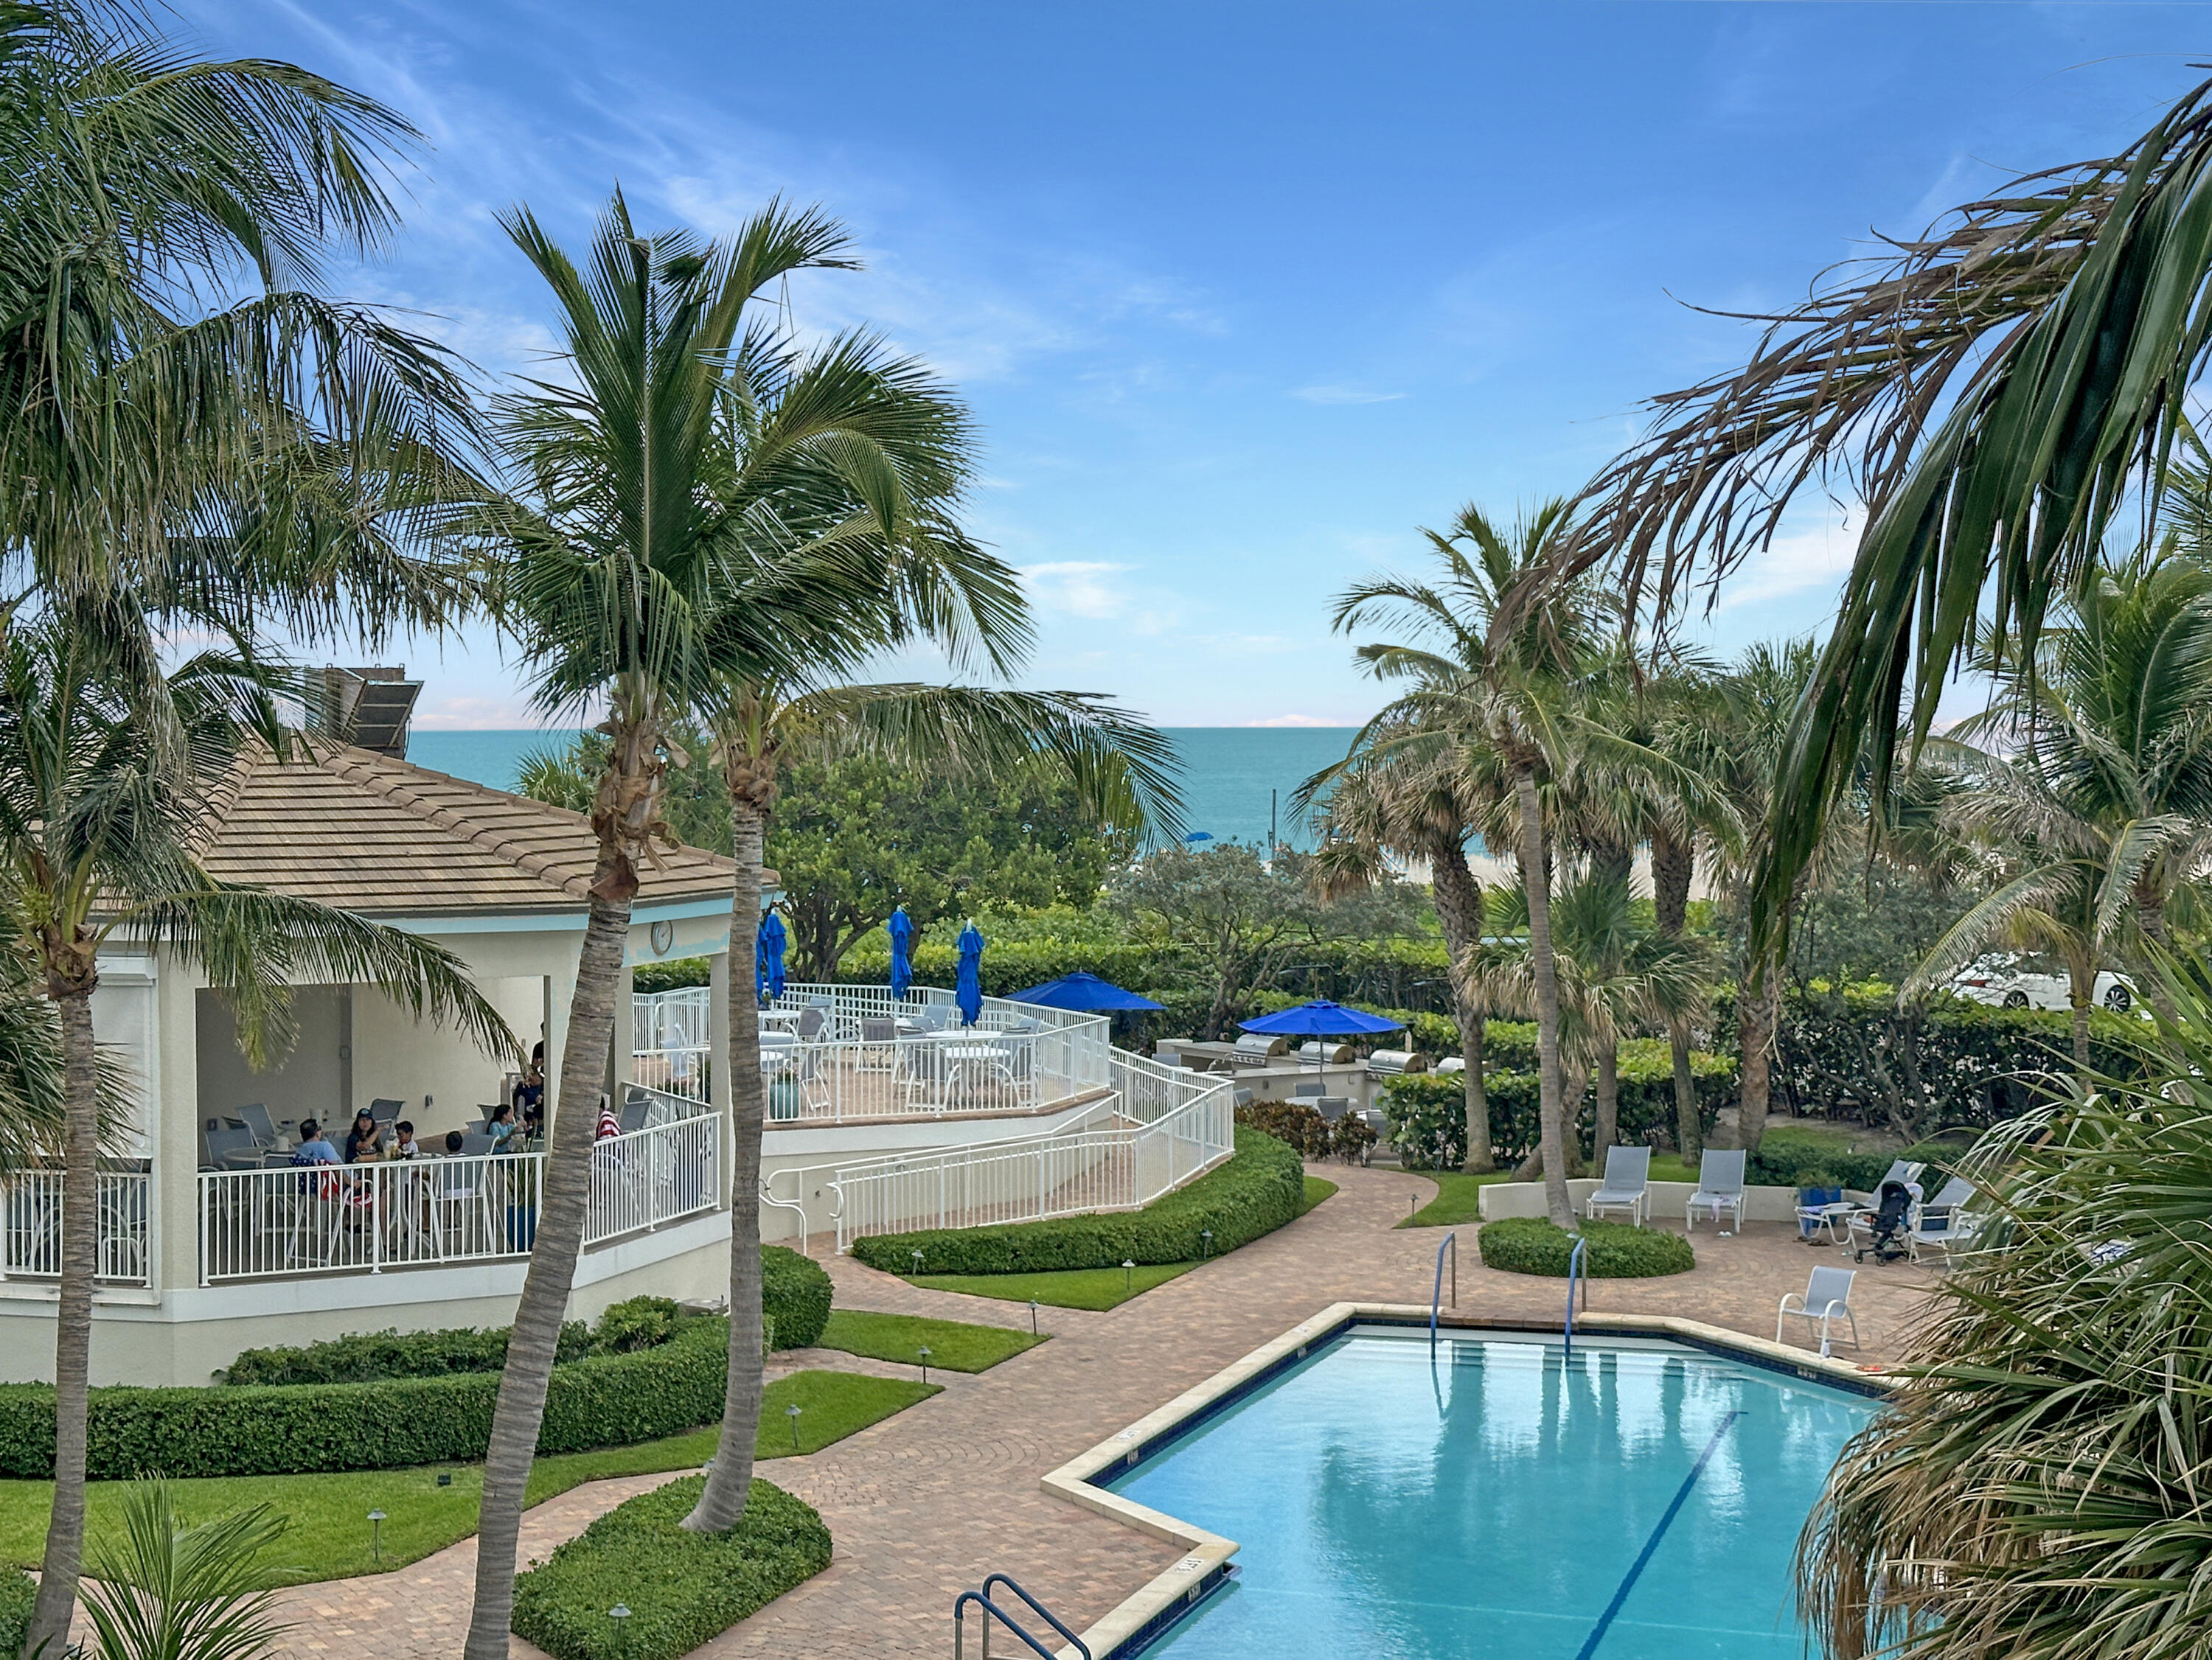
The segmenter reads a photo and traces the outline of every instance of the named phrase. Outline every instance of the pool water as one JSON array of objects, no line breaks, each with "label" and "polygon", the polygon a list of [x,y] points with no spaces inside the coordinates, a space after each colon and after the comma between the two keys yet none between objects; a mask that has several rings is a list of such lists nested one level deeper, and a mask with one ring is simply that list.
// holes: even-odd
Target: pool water
[{"label": "pool water", "polygon": [[1566,1363],[1558,1342],[1446,1338],[1431,1353],[1426,1333],[1356,1329],[1109,1483],[1115,1493],[1238,1542],[1240,1576],[1146,1651],[1152,1660],[1318,1660],[1321,1656],[1425,1660],[1502,1656],[1512,1660],[1800,1660],[1805,1650],[1791,1600],[1790,1560],[1801,1527],[1844,1443],[1875,1409],[1865,1397],[1661,1342],[1578,1342]]}]

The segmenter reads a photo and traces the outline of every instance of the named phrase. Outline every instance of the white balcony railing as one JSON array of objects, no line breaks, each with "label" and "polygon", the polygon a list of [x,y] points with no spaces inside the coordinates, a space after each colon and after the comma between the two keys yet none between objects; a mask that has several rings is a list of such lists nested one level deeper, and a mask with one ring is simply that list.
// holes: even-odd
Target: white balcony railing
[{"label": "white balcony railing", "polygon": [[[19,1172],[0,1183],[0,1206],[4,1206],[4,1239],[0,1241],[0,1274],[9,1278],[58,1277],[60,1272],[64,1178],[59,1171],[40,1170]],[[143,1172],[102,1172],[97,1175],[100,1211],[95,1276],[102,1282],[144,1286],[151,1283],[148,1235],[149,1176]]]},{"label": "white balcony railing", "polygon": [[[547,1154],[526,1154],[428,1158],[412,1161],[199,1172],[200,1283],[265,1276],[374,1272],[393,1268],[526,1257],[534,1243]],[[720,1190],[720,1120],[711,1113],[662,1123],[602,1141],[594,1147],[586,1243],[592,1245],[715,1207]]]}]

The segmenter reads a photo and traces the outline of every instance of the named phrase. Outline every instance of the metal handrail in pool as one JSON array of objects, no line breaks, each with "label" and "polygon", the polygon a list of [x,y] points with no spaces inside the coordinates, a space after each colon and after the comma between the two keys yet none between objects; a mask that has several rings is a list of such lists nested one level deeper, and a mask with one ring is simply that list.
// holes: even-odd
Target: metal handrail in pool
[{"label": "metal handrail in pool", "polygon": [[[955,1629],[955,1660],[963,1660],[964,1639],[964,1609],[972,1602],[983,1610],[981,1655],[988,1660],[990,1623],[994,1615],[1042,1660],[1058,1660],[1052,1651],[982,1590],[966,1590],[957,1598],[953,1615]],[[1040,1612],[1090,1660],[1090,1651],[1057,1620],[1010,1580],[1006,1581],[1024,1599]],[[995,1575],[993,1578],[1004,1579],[1004,1575]]]},{"label": "metal handrail in pool", "polygon": [[1446,1234],[1438,1245],[1435,1286],[1432,1296],[1431,1339],[1432,1349],[1437,1342],[1440,1306],[1442,1299],[1446,1251],[1449,1251],[1451,1267],[1451,1306],[1456,1309],[1456,1249],[1455,1231]]},{"label": "metal handrail in pool", "polygon": [[[1010,1590],[1076,1649],[1084,1660],[1094,1660],[1087,1645],[1048,1608],[1010,1576],[1003,1572],[994,1572],[986,1577],[979,1590],[987,1602],[994,1585],[1003,1585]],[[988,1657],[988,1626],[987,1619],[984,1633],[984,1655]]]},{"label": "metal handrail in pool", "polygon": [[1569,1280],[1565,1323],[1563,1358],[1571,1359],[1576,1290],[1578,1281],[1582,1281],[1586,1306],[1586,1276],[1583,1272],[1588,1245],[1587,1237],[1577,1237],[1571,1253]]}]

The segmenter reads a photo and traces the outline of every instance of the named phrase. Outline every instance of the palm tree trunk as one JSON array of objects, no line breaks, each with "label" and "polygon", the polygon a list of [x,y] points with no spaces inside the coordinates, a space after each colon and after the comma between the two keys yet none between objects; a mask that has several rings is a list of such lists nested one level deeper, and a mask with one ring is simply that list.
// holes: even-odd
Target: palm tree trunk
[{"label": "palm tree trunk", "polygon": [[738,1525],[749,1497],[763,1387],[763,1333],[759,1185],[765,1103],[760,1061],[755,949],[761,917],[764,824],[762,815],[732,796],[732,816],[736,874],[730,938],[732,956],[728,990],[730,1047],[729,1107],[732,1117],[732,1228],[728,1369],[721,1436],[701,1499],[681,1525],[694,1531],[720,1532]]},{"label": "palm tree trunk", "polygon": [[1572,1227],[1573,1215],[1567,1188],[1562,1106],[1559,999],[1551,933],[1548,902],[1548,863],[1541,809],[1534,766],[1523,761],[1515,767],[1516,791],[1519,807],[1522,863],[1529,920],[1530,943],[1539,1030],[1540,1068],[1540,1143],[1548,1215],[1561,1228]]},{"label": "palm tree trunk", "polygon": [[1593,1167],[1602,1172],[1607,1149],[1615,1144],[1619,1138],[1619,1100],[1618,1044],[1612,1042],[1602,1042],[1598,1048],[1596,1064],[1596,1118]]},{"label": "palm tree trunk", "polygon": [[1484,1069],[1486,1011],[1465,966],[1471,954],[1480,948],[1484,915],[1483,894],[1458,843],[1439,839],[1430,849],[1432,900],[1451,961],[1450,978],[1464,1064],[1465,1126],[1463,1171],[1470,1174],[1489,1173],[1496,1167],[1487,1112]]},{"label": "palm tree trunk", "polygon": [[[1650,837],[1656,921],[1660,932],[1671,941],[1680,941],[1686,927],[1687,900],[1694,873],[1693,844],[1677,840],[1660,829]],[[1693,1162],[1699,1157],[1704,1133],[1691,1060],[1690,1027],[1686,1015],[1670,1015],[1668,1023],[1676,1112],[1676,1140],[1682,1159]]]},{"label": "palm tree trunk", "polygon": [[562,1324],[568,1303],[587,1217],[592,1148],[612,1033],[636,877],[627,857],[603,841],[562,1054],[560,1091],[552,1122],[536,1233],[497,1395],[483,1483],[475,1592],[465,1660],[507,1660],[520,1523]]},{"label": "palm tree trunk", "polygon": [[88,1425],[88,1369],[98,1231],[98,1136],[96,1063],[90,999],[96,978],[88,961],[80,973],[49,975],[49,992],[58,1006],[62,1035],[66,1130],[64,1138],[59,1296],[57,1318],[55,1487],[38,1592],[23,1652],[27,1656],[59,1656],[66,1645],[78,1588],[84,1540]]},{"label": "palm tree trunk", "polygon": [[2078,1074],[2086,1085],[2091,1069],[2090,1039],[2090,1014],[2094,1003],[2095,960],[2075,957],[2069,961],[2071,1039],[2072,1056]]},{"label": "palm tree trunk", "polygon": [[1757,1151],[1770,1107],[1771,1059],[1778,1012],[1781,968],[1778,960],[1769,959],[1756,991],[1747,986],[1738,994],[1737,1009],[1740,1054],[1740,1087],[1733,1133],[1724,1143],[1750,1152]]}]

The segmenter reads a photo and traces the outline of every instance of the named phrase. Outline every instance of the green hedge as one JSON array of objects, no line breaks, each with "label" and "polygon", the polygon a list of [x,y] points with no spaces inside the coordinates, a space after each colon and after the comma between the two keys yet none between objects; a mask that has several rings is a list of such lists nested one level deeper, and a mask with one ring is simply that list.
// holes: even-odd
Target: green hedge
[{"label": "green hedge", "polygon": [[1283,1226],[1298,1215],[1304,1195],[1304,1163],[1293,1148],[1255,1130],[1238,1128],[1232,1157],[1219,1169],[1135,1212],[1078,1216],[1039,1222],[959,1230],[934,1230],[863,1238],[854,1242],[852,1254],[872,1267],[902,1274],[914,1272],[913,1251],[923,1252],[921,1272],[930,1274],[994,1274],[1118,1267],[1125,1262],[1149,1264],[1195,1261],[1209,1250],[1200,1233],[1211,1229],[1210,1254],[1218,1256]]},{"label": "green hedge", "polygon": [[832,1284],[829,1275],[817,1263],[794,1250],[772,1245],[763,1245],[763,1311],[770,1325],[770,1348],[780,1349],[807,1348],[818,1341],[829,1320],[832,1301]]},{"label": "green hedge", "polygon": [[[91,1391],[88,1471],[94,1479],[130,1479],[155,1474],[180,1478],[322,1472],[480,1461],[486,1454],[499,1374],[476,1372],[346,1384],[204,1388],[105,1388]],[[726,1379],[727,1325],[718,1318],[690,1320],[665,1344],[635,1353],[591,1357],[554,1367],[538,1444],[541,1453],[580,1451],[674,1435],[720,1418]],[[53,1473],[54,1394],[50,1384],[0,1384],[0,1475],[44,1478]]]},{"label": "green hedge", "polygon": [[0,1653],[18,1654],[27,1639],[36,1596],[37,1583],[29,1573],[19,1568],[0,1569]]},{"label": "green hedge", "polygon": [[[739,1525],[722,1535],[686,1531],[678,1524],[696,1503],[706,1478],[695,1475],[623,1501],[517,1578],[512,1621],[514,1632],[559,1660],[673,1660],[692,1651],[830,1566],[832,1537],[815,1510],[765,1481],[755,1480]],[[631,1610],[621,1630],[607,1612],[617,1603]]]},{"label": "green hedge", "polygon": [[[1411,1075],[1390,1081],[1382,1100],[1391,1137],[1409,1168],[1456,1169],[1465,1157],[1465,1093],[1461,1075]],[[1640,1142],[1651,1129],[1673,1130],[1675,1114],[1671,1052],[1664,1039],[1635,1039],[1621,1045],[1620,1070],[1620,1125],[1623,1141]],[[1534,1149],[1539,1137],[1539,1082],[1532,1071],[1486,1071],[1486,1097],[1494,1155],[1501,1166],[1516,1162]],[[1691,1062],[1702,1122],[1708,1129],[1737,1088],[1735,1066],[1724,1057],[1693,1051]],[[1595,1129],[1595,1094],[1584,1093],[1580,1120],[1586,1148]]]},{"label": "green hedge", "polygon": [[[390,1329],[375,1333],[353,1334],[301,1347],[274,1347],[241,1351],[228,1368],[216,1374],[222,1384],[234,1386],[293,1385],[363,1382],[499,1371],[503,1366],[510,1329],[466,1329],[404,1333]],[[580,1359],[591,1352],[591,1333],[586,1322],[570,1322],[562,1327],[556,1359],[562,1363]]]},{"label": "green hedge", "polygon": [[[1668,1232],[1592,1221],[1583,1225],[1580,1237],[1589,1240],[1583,1270],[1592,1278],[1657,1277],[1687,1271],[1696,1265],[1692,1250],[1686,1238]],[[1478,1231],[1477,1240],[1484,1266],[1505,1272],[1565,1278],[1577,1233],[1560,1228],[1546,1218],[1516,1218],[1486,1223]]]},{"label": "green hedge", "polygon": [[1833,1180],[1819,1184],[1870,1192],[1896,1159],[1927,1165],[1922,1181],[1925,1195],[1931,1198],[1955,1169],[1966,1149],[1951,1142],[1917,1145],[1898,1151],[1849,1154],[1834,1150],[1833,1141],[1780,1129],[1767,1133],[1747,1165],[1747,1178],[1750,1183],[1795,1187],[1804,1184],[1806,1177],[1825,1174]]}]

